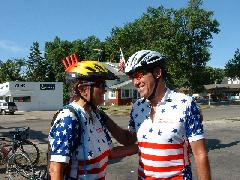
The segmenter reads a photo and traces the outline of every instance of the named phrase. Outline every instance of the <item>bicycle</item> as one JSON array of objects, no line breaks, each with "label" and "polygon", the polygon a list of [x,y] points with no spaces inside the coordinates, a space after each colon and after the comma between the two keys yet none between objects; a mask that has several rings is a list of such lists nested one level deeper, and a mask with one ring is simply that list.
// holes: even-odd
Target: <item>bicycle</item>
[{"label": "bicycle", "polygon": [[[35,172],[34,168],[36,165],[39,159],[40,155],[39,150],[36,145],[26,139],[29,137],[29,127],[27,128],[16,128],[16,130],[15,131],[11,131],[10,134],[12,136],[12,140],[8,140],[4,137],[0,138],[1,143],[0,148],[0,156],[1,164],[6,164],[6,173],[8,176],[8,180],[15,179],[22,179],[22,177],[26,178],[27,179],[38,179],[35,174]],[[32,153],[28,153],[29,146],[31,146],[36,152]],[[36,158],[35,156],[33,160],[31,158],[34,153],[36,154]]]},{"label": "bicycle", "polygon": [[37,165],[39,161],[40,155],[39,149],[35,144],[28,140],[30,132],[29,133],[30,128],[29,127],[25,128],[26,127],[22,127],[20,128],[16,128],[16,131],[9,132],[12,137],[13,140],[14,138],[18,142],[15,147],[17,149],[19,148],[20,150],[28,155],[31,161],[33,166],[35,166]]}]

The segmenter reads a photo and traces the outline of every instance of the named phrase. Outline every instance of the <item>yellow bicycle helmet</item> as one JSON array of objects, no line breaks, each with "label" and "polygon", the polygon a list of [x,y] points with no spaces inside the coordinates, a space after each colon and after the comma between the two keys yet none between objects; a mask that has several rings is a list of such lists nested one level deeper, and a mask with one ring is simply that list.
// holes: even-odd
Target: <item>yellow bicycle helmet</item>
[{"label": "yellow bicycle helmet", "polygon": [[118,79],[116,78],[118,77],[104,66],[104,65],[97,61],[87,60],[81,61],[79,62],[77,57],[76,54],[66,57],[63,61],[63,64],[67,73],[67,78],[72,79],[76,79],[74,78],[81,79],[87,81],[110,80]]}]

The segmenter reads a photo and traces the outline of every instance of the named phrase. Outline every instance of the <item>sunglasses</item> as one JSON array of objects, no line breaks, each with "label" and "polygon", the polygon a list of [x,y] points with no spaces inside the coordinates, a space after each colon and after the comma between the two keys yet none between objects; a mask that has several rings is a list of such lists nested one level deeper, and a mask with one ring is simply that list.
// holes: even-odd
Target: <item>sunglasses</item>
[{"label": "sunglasses", "polygon": [[131,75],[129,75],[129,78],[133,80],[134,79],[141,80],[139,79],[144,78],[142,77],[148,73],[145,71],[138,71],[136,72]]}]

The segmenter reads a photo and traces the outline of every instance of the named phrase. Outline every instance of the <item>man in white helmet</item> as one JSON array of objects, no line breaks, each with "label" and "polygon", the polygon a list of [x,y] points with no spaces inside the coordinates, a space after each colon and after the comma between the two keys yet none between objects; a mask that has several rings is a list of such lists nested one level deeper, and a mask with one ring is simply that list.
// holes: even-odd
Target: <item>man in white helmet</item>
[{"label": "man in white helmet", "polygon": [[191,97],[173,91],[166,87],[166,71],[165,64],[166,58],[157,52],[149,50],[141,50],[131,56],[126,64],[125,72],[132,80],[133,84],[137,89],[142,98],[136,101],[132,107],[131,118],[129,124],[129,129],[137,138],[139,150],[139,166],[138,175],[139,179],[166,179],[179,180],[181,179],[188,180],[192,179],[192,174],[189,155],[189,146],[191,146],[196,163],[198,179],[205,180],[210,180],[210,169],[206,147],[205,148],[204,135],[202,121],[202,117],[196,104]]}]

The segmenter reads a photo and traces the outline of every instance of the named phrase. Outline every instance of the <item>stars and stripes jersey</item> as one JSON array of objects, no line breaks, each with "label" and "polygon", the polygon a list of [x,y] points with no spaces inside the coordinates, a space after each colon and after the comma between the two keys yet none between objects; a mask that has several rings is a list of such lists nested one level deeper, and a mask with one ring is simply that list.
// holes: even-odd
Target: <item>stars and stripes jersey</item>
[{"label": "stars and stripes jersey", "polygon": [[[73,101],[70,105],[74,107],[78,112],[81,117],[77,119],[74,113],[68,109],[64,109],[60,111],[50,131],[49,136],[49,140],[51,147],[51,153],[50,161],[68,163],[65,174],[65,179],[89,179],[87,180],[105,179],[105,172],[108,162],[108,157],[111,150],[113,146],[112,141],[109,135],[105,126],[100,121],[100,115],[93,112],[91,114],[93,121],[93,123],[90,119],[89,114],[84,111],[85,110]],[[77,148],[73,149],[73,148],[76,143],[79,144]],[[77,122],[80,121],[81,125]]]},{"label": "stars and stripes jersey", "polygon": [[155,179],[188,180],[192,179],[192,175],[189,157],[188,148],[189,142],[196,141],[204,138],[202,119],[199,109],[191,97],[167,89],[165,95],[156,107],[156,112],[153,121],[150,118],[151,107],[150,106],[149,101],[143,101],[143,99],[137,100],[134,104],[131,113],[131,118],[129,122],[129,130],[132,132],[137,134],[139,149],[139,167],[138,171],[139,179]]}]

